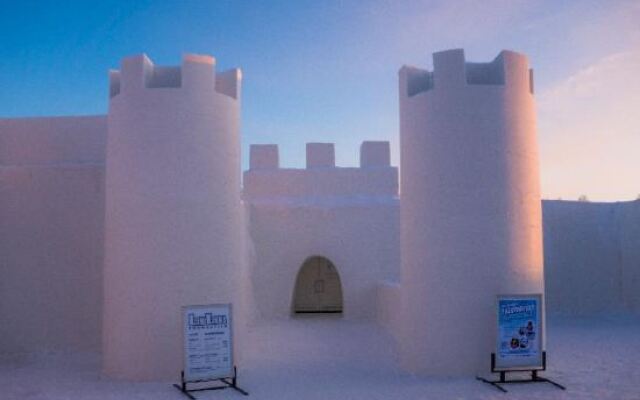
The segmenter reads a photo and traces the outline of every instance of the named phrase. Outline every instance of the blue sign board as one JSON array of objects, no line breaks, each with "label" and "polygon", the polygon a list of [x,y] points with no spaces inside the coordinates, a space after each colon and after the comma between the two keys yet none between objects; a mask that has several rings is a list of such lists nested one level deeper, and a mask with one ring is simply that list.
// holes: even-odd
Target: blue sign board
[{"label": "blue sign board", "polygon": [[504,370],[517,369],[539,369],[543,367],[542,353],[543,349],[543,331],[542,327],[543,319],[542,295],[536,294],[534,295],[504,295],[498,296],[497,307],[498,331],[496,355],[496,368]]}]

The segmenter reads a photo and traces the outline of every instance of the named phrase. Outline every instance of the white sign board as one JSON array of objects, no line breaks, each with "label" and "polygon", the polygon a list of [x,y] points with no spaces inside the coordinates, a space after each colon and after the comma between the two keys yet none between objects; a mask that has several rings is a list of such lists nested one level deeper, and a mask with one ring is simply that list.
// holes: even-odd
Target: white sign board
[{"label": "white sign board", "polygon": [[495,370],[514,370],[541,369],[543,365],[542,345],[543,341],[542,294],[532,295],[500,295],[497,299],[497,315],[498,329]]},{"label": "white sign board", "polygon": [[216,304],[212,305],[182,306],[182,313],[184,356],[183,366],[185,383],[202,380],[211,380],[229,377],[233,376],[232,316],[231,304]]}]

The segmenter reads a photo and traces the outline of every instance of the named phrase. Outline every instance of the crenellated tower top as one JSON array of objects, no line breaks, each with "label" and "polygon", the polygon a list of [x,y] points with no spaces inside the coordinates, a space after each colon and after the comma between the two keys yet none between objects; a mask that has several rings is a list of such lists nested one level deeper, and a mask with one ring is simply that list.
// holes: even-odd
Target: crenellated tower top
[{"label": "crenellated tower top", "polygon": [[140,92],[147,89],[168,88],[187,90],[193,91],[198,90],[211,90],[235,99],[240,99],[240,84],[242,76],[240,69],[232,69],[219,73],[215,72],[216,59],[210,55],[188,54],[183,55],[182,66],[158,67],[144,54],[124,58],[121,63],[121,70],[109,70],[110,91],[110,99],[122,94]]},{"label": "crenellated tower top", "polygon": [[523,54],[506,50],[501,51],[493,61],[485,63],[466,62],[463,49],[454,49],[433,53],[433,59],[434,70],[430,71],[410,66],[404,66],[400,69],[401,89],[406,97],[410,97],[424,92],[455,89],[475,85],[513,87],[519,86],[526,87],[529,92],[533,94],[533,72],[529,67],[528,58]]}]

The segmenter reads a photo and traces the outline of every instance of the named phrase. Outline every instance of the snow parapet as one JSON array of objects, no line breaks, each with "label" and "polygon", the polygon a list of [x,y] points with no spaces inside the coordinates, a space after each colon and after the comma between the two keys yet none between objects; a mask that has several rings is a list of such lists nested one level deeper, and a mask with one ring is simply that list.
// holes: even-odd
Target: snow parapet
[{"label": "snow parapet", "polygon": [[464,52],[461,48],[433,53],[433,60],[434,68],[433,72],[415,67],[405,66],[400,69],[401,80],[405,80],[400,90],[410,97],[433,90],[447,90],[472,85],[491,85],[495,86],[518,85],[528,86],[529,93],[533,94],[533,72],[528,66],[528,60],[525,55],[511,51],[503,50],[493,61],[486,63],[466,62]]},{"label": "snow parapet", "polygon": [[360,150],[361,167],[357,168],[335,167],[334,143],[307,143],[307,169],[279,168],[278,149],[276,144],[260,145],[250,145],[250,169],[244,172],[244,199],[249,201],[300,198],[337,197],[360,197],[363,201],[368,197],[396,197],[398,193],[398,169],[390,165],[389,142],[368,142],[364,141]]},{"label": "snow parapet", "polygon": [[239,99],[240,89],[241,73],[239,69],[233,69],[216,74],[214,70],[217,61],[212,57],[207,55],[188,54],[184,55],[181,67],[163,67],[155,66],[151,60],[144,54],[123,58],[120,70],[109,70],[109,76],[110,86],[109,91],[111,99],[121,93],[138,92],[146,89],[169,88],[178,89],[182,88],[193,91],[213,91],[235,99]]}]

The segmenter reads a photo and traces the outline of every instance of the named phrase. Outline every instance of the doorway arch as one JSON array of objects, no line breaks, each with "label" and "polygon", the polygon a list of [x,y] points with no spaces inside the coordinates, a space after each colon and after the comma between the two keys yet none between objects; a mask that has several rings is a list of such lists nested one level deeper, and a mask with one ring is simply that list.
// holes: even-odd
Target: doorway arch
[{"label": "doorway arch", "polygon": [[327,258],[320,256],[313,256],[306,259],[299,270],[296,279],[293,296],[293,314],[312,313],[342,313],[343,309],[343,299],[341,282],[339,274],[333,263]]}]

